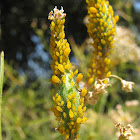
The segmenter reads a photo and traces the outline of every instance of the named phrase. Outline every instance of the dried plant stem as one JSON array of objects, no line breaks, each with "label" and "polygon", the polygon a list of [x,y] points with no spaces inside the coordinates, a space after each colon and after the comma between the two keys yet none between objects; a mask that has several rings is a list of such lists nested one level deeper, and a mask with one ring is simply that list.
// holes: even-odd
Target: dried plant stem
[{"label": "dried plant stem", "polygon": [[4,52],[1,52],[1,61],[0,74],[0,140],[2,140],[2,136],[1,123],[1,112],[2,98],[2,94],[3,84],[4,70]]},{"label": "dried plant stem", "polygon": [[111,75],[108,77],[112,77],[117,79],[121,81],[122,81],[122,78],[118,77],[120,76],[115,75]]}]

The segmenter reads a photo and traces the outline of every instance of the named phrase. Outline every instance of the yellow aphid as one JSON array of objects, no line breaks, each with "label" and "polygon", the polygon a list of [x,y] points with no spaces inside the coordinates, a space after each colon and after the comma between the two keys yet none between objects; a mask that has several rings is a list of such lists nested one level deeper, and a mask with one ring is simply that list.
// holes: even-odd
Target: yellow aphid
[{"label": "yellow aphid", "polygon": [[116,25],[116,21],[114,17],[113,20],[113,24]]},{"label": "yellow aphid", "polygon": [[67,108],[70,109],[71,107],[71,102],[69,101],[67,101]]},{"label": "yellow aphid", "polygon": [[109,77],[111,75],[111,71],[109,71],[106,75],[106,77]]},{"label": "yellow aphid", "polygon": [[60,94],[57,98],[57,101],[60,102],[61,101],[61,97]]},{"label": "yellow aphid", "polygon": [[55,24],[52,20],[51,25],[52,26],[53,26],[54,28]]},{"label": "yellow aphid", "polygon": [[106,43],[107,42],[103,39],[101,39],[101,42],[104,46]]},{"label": "yellow aphid", "polygon": [[75,129],[72,129],[71,132],[73,135],[75,133]]},{"label": "yellow aphid", "polygon": [[[95,16],[100,17],[100,14],[98,13],[95,14],[97,15]],[[98,20],[97,19],[97,21],[98,21]]]},{"label": "yellow aphid", "polygon": [[97,74],[101,75],[101,70],[100,72],[98,69]]},{"label": "yellow aphid", "polygon": [[91,74],[87,73],[87,77],[90,77],[90,75]]},{"label": "yellow aphid", "polygon": [[58,24],[60,24],[60,20],[58,18],[57,23]]},{"label": "yellow aphid", "polygon": [[65,65],[65,69],[68,69],[70,67],[67,65]]},{"label": "yellow aphid", "polygon": [[80,112],[82,110],[82,106],[80,105],[79,104],[78,111]]},{"label": "yellow aphid", "polygon": [[80,102],[81,104],[84,103],[84,99],[85,98],[81,97]]},{"label": "yellow aphid", "polygon": [[69,134],[68,133],[65,137],[66,140],[70,139],[69,138]]},{"label": "yellow aphid", "polygon": [[108,29],[111,29],[112,25],[111,27],[111,24],[109,24]]},{"label": "yellow aphid", "polygon": [[75,112],[75,108],[76,109],[74,105],[72,107],[73,112],[74,110]]},{"label": "yellow aphid", "polygon": [[96,65],[94,64],[96,63],[92,63],[92,66],[90,67],[95,68]]},{"label": "yellow aphid", "polygon": [[109,58],[106,62],[107,65],[109,65],[111,61]]},{"label": "yellow aphid", "polygon": [[62,25],[65,23],[65,19],[63,19],[60,21],[60,25],[61,23]]},{"label": "yellow aphid", "polygon": [[61,120],[61,123],[64,124],[64,120]]},{"label": "yellow aphid", "polygon": [[106,58],[105,57],[104,62],[107,62],[108,60],[108,58]]},{"label": "yellow aphid", "polygon": [[77,116],[77,112],[74,112],[74,115]]},{"label": "yellow aphid", "polygon": [[55,75],[53,75],[52,78],[52,82],[56,83],[60,83],[61,82],[59,78]]},{"label": "yellow aphid", "polygon": [[107,72],[108,71],[108,67],[105,67],[105,70],[103,71]]},{"label": "yellow aphid", "polygon": [[87,93],[87,89],[85,88],[83,88],[81,92],[81,96],[84,97]]},{"label": "yellow aphid", "polygon": [[69,47],[69,43],[66,43],[66,47]]},{"label": "yellow aphid", "polygon": [[103,16],[104,21],[106,18],[106,16]]},{"label": "yellow aphid", "polygon": [[80,138],[80,135],[78,134],[77,133],[76,138]]},{"label": "yellow aphid", "polygon": [[82,121],[82,120],[79,116],[77,119],[77,123],[81,123]]},{"label": "yellow aphid", "polygon": [[113,40],[110,42],[111,46],[114,42],[114,40]]},{"label": "yellow aphid", "polygon": [[69,47],[64,50],[64,55],[67,57],[71,51],[71,49]]},{"label": "yellow aphid", "polygon": [[69,129],[72,129],[72,127],[73,126],[69,125]]},{"label": "yellow aphid", "polygon": [[63,50],[67,49],[66,48],[65,44],[63,47]]},{"label": "yellow aphid", "polygon": [[90,74],[92,71],[92,69],[90,68],[88,70]]},{"label": "yellow aphid", "polygon": [[58,64],[58,68],[63,74],[64,72],[64,68],[62,64]]},{"label": "yellow aphid", "polygon": [[94,80],[93,78],[90,78],[88,81],[89,84],[92,84]]},{"label": "yellow aphid", "polygon": [[102,47],[100,46],[97,47],[99,48],[97,49],[102,50]]},{"label": "yellow aphid", "polygon": [[72,98],[71,95],[68,95],[68,99],[70,100]]},{"label": "yellow aphid", "polygon": [[56,52],[56,56],[60,57],[59,56],[59,52]]},{"label": "yellow aphid", "polygon": [[104,31],[104,27],[101,27],[101,30]]},{"label": "yellow aphid", "polygon": [[58,93],[57,94],[56,92],[55,97],[58,97]]},{"label": "yellow aphid", "polygon": [[102,53],[100,52],[97,53],[99,54],[97,55],[102,56]]},{"label": "yellow aphid", "polygon": [[76,93],[74,91],[72,94],[72,98],[75,98]]},{"label": "yellow aphid", "polygon": [[66,118],[66,113],[64,111],[63,114],[64,118]]},{"label": "yellow aphid", "polygon": [[74,126],[74,122],[73,121],[70,122],[72,126],[73,124]]},{"label": "yellow aphid", "polygon": [[105,22],[104,25],[104,27],[107,27],[107,22]]},{"label": "yellow aphid", "polygon": [[[57,69],[57,66],[55,64],[54,68]],[[58,71],[56,70],[53,72],[58,73]]]},{"label": "yellow aphid", "polygon": [[60,107],[61,106],[65,105],[64,104],[64,101],[61,101]]},{"label": "yellow aphid", "polygon": [[108,6],[109,5],[109,1],[106,1],[106,5]]},{"label": "yellow aphid", "polygon": [[73,103],[77,102],[76,101],[76,96],[73,100]]},{"label": "yellow aphid", "polygon": [[56,90],[52,89],[52,92],[55,93],[55,91]]},{"label": "yellow aphid", "polygon": [[53,101],[55,101],[55,97],[53,95]]},{"label": "yellow aphid", "polygon": [[61,32],[59,35],[60,40],[62,38],[63,34]]},{"label": "yellow aphid", "polygon": [[115,17],[116,23],[119,21],[119,16],[117,14]]},{"label": "yellow aphid", "polygon": [[90,7],[89,10],[91,13],[97,13],[99,11],[94,7]]},{"label": "yellow aphid", "polygon": [[110,46],[111,49],[115,48],[113,47],[115,46]]},{"label": "yellow aphid", "polygon": [[56,109],[61,112],[63,112],[62,108],[60,106],[56,106]]},{"label": "yellow aphid", "polygon": [[72,70],[70,74],[72,78],[73,76],[74,78],[74,74]]},{"label": "yellow aphid", "polygon": [[69,117],[72,118],[74,117],[74,114],[71,110],[70,108],[69,113]]},{"label": "yellow aphid", "polygon": [[83,109],[84,113],[86,110],[86,105]]},{"label": "yellow aphid", "polygon": [[82,120],[82,124],[83,123],[88,120],[87,119],[85,116]]},{"label": "yellow aphid", "polygon": [[66,76],[62,76],[62,80],[65,85],[66,80],[65,77]]},{"label": "yellow aphid", "polygon": [[79,73],[76,78],[76,82],[79,83],[83,78],[83,77],[82,73]]},{"label": "yellow aphid", "polygon": [[107,77],[104,81],[104,84],[106,84],[110,81],[109,80]]},{"label": "yellow aphid", "polygon": [[74,86],[74,82],[72,81],[71,80],[71,85]]},{"label": "yellow aphid", "polygon": [[111,35],[108,39],[108,41],[111,41],[112,40],[112,36]]},{"label": "yellow aphid", "polygon": [[77,75],[78,71],[78,69],[74,71],[74,75]]}]

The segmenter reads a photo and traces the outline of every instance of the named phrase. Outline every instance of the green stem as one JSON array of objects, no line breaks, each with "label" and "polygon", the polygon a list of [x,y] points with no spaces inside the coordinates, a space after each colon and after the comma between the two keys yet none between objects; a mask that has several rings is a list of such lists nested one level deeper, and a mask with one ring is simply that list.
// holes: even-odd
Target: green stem
[{"label": "green stem", "polygon": [[1,112],[2,98],[2,93],[3,85],[4,71],[4,53],[2,50],[1,55],[1,61],[0,74],[0,140],[2,140],[2,136],[1,125]]},{"label": "green stem", "polygon": [[104,93],[101,98],[100,104],[99,107],[99,113],[103,114],[102,113],[104,112],[104,108],[107,100],[108,94],[109,93]]}]

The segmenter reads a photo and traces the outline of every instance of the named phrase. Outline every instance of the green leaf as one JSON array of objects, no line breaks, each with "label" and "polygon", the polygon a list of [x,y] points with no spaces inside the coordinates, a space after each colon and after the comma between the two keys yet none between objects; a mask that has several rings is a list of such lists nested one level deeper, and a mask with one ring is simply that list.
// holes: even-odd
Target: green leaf
[{"label": "green leaf", "polygon": [[1,59],[0,72],[0,140],[2,140],[2,136],[1,127],[1,112],[2,98],[2,92],[3,86],[4,72],[4,53],[2,50],[1,55]]}]

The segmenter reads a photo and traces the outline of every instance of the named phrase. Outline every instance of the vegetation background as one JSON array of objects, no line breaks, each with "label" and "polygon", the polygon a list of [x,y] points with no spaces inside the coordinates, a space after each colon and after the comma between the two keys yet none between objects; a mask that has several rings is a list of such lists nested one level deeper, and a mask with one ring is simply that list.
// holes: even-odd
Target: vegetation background
[{"label": "vegetation background", "polygon": [[[52,86],[49,80],[52,72],[50,68],[51,61],[51,57],[49,53],[49,42],[50,32],[49,27],[50,21],[47,19],[49,11],[53,9],[57,5],[59,9],[63,5],[66,15],[67,13],[65,28],[66,36],[71,45],[72,51],[70,55],[70,59],[73,64],[73,67],[77,67],[86,75],[86,68],[89,62],[91,54],[90,52],[91,48],[88,44],[89,40],[85,24],[87,11],[86,8],[86,2],[83,0],[73,0],[69,1],[59,0],[26,0],[22,1],[16,0],[4,0],[0,2],[0,51],[5,51],[5,73],[3,97],[2,112],[2,132],[4,140],[61,140],[62,138],[59,133],[55,129],[57,123],[53,114],[49,109],[53,103],[51,98],[52,92],[51,90]],[[136,133],[132,139],[137,140],[140,138],[140,112],[139,108],[140,92],[140,72],[139,74],[140,51],[139,47],[140,43],[140,2],[132,0],[110,0],[110,4],[114,7],[115,14],[119,14],[120,18],[118,25],[116,40],[115,44],[117,48],[112,56],[112,66],[111,64],[112,73],[116,74],[127,80],[135,82],[134,93],[128,93],[121,91],[121,86],[119,82],[113,79],[111,81],[114,86],[108,89],[108,93],[101,98],[97,105],[92,106],[88,106],[86,115],[89,120],[81,126],[80,135],[81,135],[80,140],[94,140],[92,139],[101,140],[117,140],[117,129],[115,129],[115,123],[121,121],[125,124],[129,123],[133,125]],[[128,100],[134,100],[129,103]]]}]

